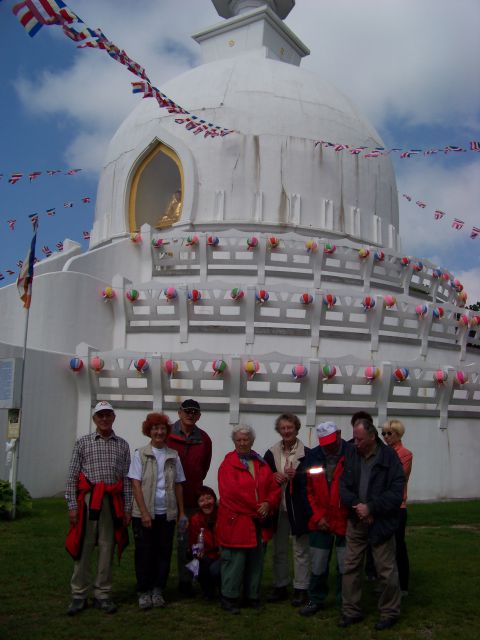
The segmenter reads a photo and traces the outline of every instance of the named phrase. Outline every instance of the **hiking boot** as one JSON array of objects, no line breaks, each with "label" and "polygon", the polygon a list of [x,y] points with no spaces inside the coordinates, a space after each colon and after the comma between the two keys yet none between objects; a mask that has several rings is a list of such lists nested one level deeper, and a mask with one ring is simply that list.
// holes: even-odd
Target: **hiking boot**
[{"label": "hiking boot", "polygon": [[272,591],[267,597],[267,603],[275,603],[286,600],[288,597],[288,590],[286,586],[281,587],[275,587]]},{"label": "hiking boot", "polygon": [[384,618],[379,620],[374,626],[375,630],[384,630],[389,628],[393,626],[398,622],[399,618],[397,617],[392,617],[390,618]]},{"label": "hiking boot", "polygon": [[107,599],[102,599],[94,598],[93,603],[94,608],[98,609],[108,614],[113,614],[117,612],[117,607],[114,602],[110,599],[106,598]]},{"label": "hiking boot", "polygon": [[305,617],[309,617],[314,615],[323,608],[322,604],[314,602],[310,600],[299,610],[299,614]]},{"label": "hiking boot", "polygon": [[365,619],[362,615],[354,617],[342,616],[338,624],[338,626],[342,628],[346,628],[356,624],[360,623]]},{"label": "hiking boot", "polygon": [[84,610],[88,605],[87,599],[77,598],[73,598],[67,610],[67,616],[74,616]]},{"label": "hiking boot", "polygon": [[144,593],[139,593],[138,601],[139,607],[140,609],[145,610],[152,608],[152,596],[150,592],[142,592]]},{"label": "hiking boot", "polygon": [[151,599],[152,605],[153,607],[158,608],[162,608],[166,606],[166,603],[161,590],[162,589],[156,588],[153,591]]},{"label": "hiking boot", "polygon": [[220,602],[221,608],[230,613],[236,615],[240,614],[240,608],[238,607],[236,599],[232,598],[229,598],[222,596]]},{"label": "hiking boot", "polygon": [[293,598],[290,604],[294,607],[299,607],[306,604],[308,600],[308,591],[305,589],[295,589]]}]

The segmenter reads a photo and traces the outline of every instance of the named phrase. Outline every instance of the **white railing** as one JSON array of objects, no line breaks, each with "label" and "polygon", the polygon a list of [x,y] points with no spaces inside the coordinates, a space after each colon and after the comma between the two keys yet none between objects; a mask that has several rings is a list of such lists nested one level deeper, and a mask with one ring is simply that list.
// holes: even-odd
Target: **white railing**
[{"label": "white railing", "polygon": [[[253,377],[247,373],[246,364],[248,356],[211,354],[200,351],[162,355],[118,350],[102,354],[83,344],[77,347],[77,355],[85,360],[86,367],[78,373],[73,373],[89,402],[94,403],[100,399],[110,400],[118,407],[142,407],[157,410],[176,409],[181,401],[188,397],[195,397],[206,410],[228,412],[231,424],[238,423],[241,411],[277,413],[288,410],[297,412],[305,416],[305,424],[312,427],[318,414],[333,413],[349,415],[360,408],[377,413],[379,424],[389,415],[438,415],[440,427],[446,428],[450,414],[480,418],[480,365],[468,365],[458,374],[459,368],[444,366],[444,380],[440,384],[433,379],[437,368],[422,361],[409,362],[371,362],[352,357],[343,357],[327,361],[316,358],[295,358],[276,353],[263,354],[257,361],[258,370]],[[87,366],[92,357],[97,355],[104,361],[104,366],[97,374]],[[226,365],[225,372],[214,375],[211,362],[217,357],[223,359]],[[306,366],[306,376],[295,380],[291,369],[298,364]],[[366,377],[365,367],[377,367],[380,375],[371,382]],[[134,367],[139,358],[147,359],[149,367],[142,375]],[[409,368],[408,378],[400,382],[395,375],[396,368]],[[324,365],[337,369],[331,380],[325,377]],[[85,393],[88,383],[89,393]]]},{"label": "white railing", "polygon": [[[119,299],[112,301],[116,325],[126,333],[163,332],[179,333],[181,342],[187,342],[189,334],[208,331],[244,333],[246,344],[253,344],[257,335],[264,333],[300,335],[310,336],[311,346],[318,346],[322,337],[333,336],[362,338],[369,337],[371,351],[376,352],[381,341],[402,341],[418,346],[419,355],[425,356],[429,348],[449,346],[458,352],[458,359],[464,360],[467,344],[479,345],[480,339],[480,326],[471,328],[459,321],[460,317],[472,319],[475,314],[451,304],[424,303],[427,309],[426,315],[419,315],[416,310],[419,301],[407,295],[398,295],[392,308],[385,307],[388,296],[374,295],[375,307],[365,310],[363,304],[365,297],[359,290],[305,289],[278,285],[267,287],[268,299],[264,304],[258,301],[260,287],[250,284],[243,290],[244,296],[239,300],[233,300],[224,282],[209,281],[207,286],[199,288],[201,299],[192,302],[192,293],[197,285],[180,284],[175,287],[175,298],[168,299],[166,288],[157,283],[135,286],[121,279],[117,279],[117,298],[123,296],[123,305]],[[125,295],[132,287],[138,291],[138,299],[133,303]],[[330,310],[326,303],[328,294],[335,296],[336,302]],[[311,295],[311,304],[301,303],[303,294]],[[125,345],[124,337],[116,345]]]},{"label": "white railing", "polygon": [[[344,282],[362,287],[365,292],[375,286],[388,291],[410,293],[435,301],[457,303],[457,291],[450,284],[453,275],[446,280],[439,276],[434,264],[411,256],[407,265],[402,264],[403,255],[389,250],[384,250],[384,259],[379,261],[375,259],[376,248],[342,239],[337,241],[334,253],[325,253],[326,249],[335,242],[331,239],[312,237],[318,248],[314,251],[307,251],[306,242],[310,239],[293,233],[278,235],[279,243],[276,248],[271,248],[268,234],[254,234],[258,244],[250,251],[246,242],[253,235],[233,230],[221,232],[219,246],[208,246],[207,239],[210,234],[202,233],[178,235],[173,234],[153,235],[157,239],[163,239],[161,247],[152,247],[152,277],[161,277],[189,275],[203,281],[211,278],[236,275],[240,278],[245,275],[254,276],[259,284],[263,284],[270,278],[281,278],[290,281],[300,278],[312,281],[314,287],[319,288],[324,283]],[[364,258],[359,257],[359,248],[369,248],[370,254]],[[422,263],[421,272],[415,269]]]}]

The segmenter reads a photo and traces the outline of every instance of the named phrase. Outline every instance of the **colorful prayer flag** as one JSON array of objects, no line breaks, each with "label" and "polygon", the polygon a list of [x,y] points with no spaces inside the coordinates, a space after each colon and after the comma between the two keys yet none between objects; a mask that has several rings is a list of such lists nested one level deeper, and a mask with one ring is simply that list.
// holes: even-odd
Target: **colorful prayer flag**
[{"label": "colorful prayer flag", "polygon": [[442,211],[437,209],[434,213],[434,217],[437,221],[438,220],[442,218],[446,215],[445,212]]},{"label": "colorful prayer flag", "polygon": [[402,194],[404,198],[406,198],[408,202],[411,202],[412,198],[412,197],[406,194]]},{"label": "colorful prayer flag", "polygon": [[86,240],[90,240],[90,232],[88,231],[83,231],[82,236],[83,234],[83,239]]},{"label": "colorful prayer flag", "polygon": [[56,212],[56,208],[46,209],[47,216],[51,216],[49,217],[55,216]]},{"label": "colorful prayer flag", "polygon": [[449,145],[444,148],[444,153],[453,152],[465,152],[465,149],[461,147],[453,145]]},{"label": "colorful prayer flag", "polygon": [[16,219],[10,219],[6,221],[11,231],[14,231],[14,228],[16,223]]},{"label": "colorful prayer flag", "polygon": [[21,173],[13,173],[9,179],[8,183],[9,182],[11,184],[16,184],[23,176],[23,174]]},{"label": "colorful prayer flag", "polygon": [[470,233],[470,237],[471,239],[475,239],[480,233],[480,228],[478,228],[474,226],[471,231]]},{"label": "colorful prayer flag", "polygon": [[61,173],[61,170],[47,170],[46,173],[50,176],[57,175],[55,174]]},{"label": "colorful prayer flag", "polygon": [[46,245],[45,244],[42,248],[42,252],[46,257],[50,257],[52,254],[52,252],[50,248]]},{"label": "colorful prayer flag", "polygon": [[64,248],[63,243],[64,242],[57,242],[56,245],[57,250],[59,251],[63,251]]},{"label": "colorful prayer flag", "polygon": [[73,12],[60,0],[25,0],[13,6],[12,10],[28,33],[32,38],[45,25],[62,24],[76,22],[82,22],[80,18]]},{"label": "colorful prayer flag", "polygon": [[73,206],[73,202],[64,202],[64,208],[72,208]]},{"label": "colorful prayer flag", "polygon": [[42,174],[38,171],[34,171],[29,174],[29,181],[31,182]]},{"label": "colorful prayer flag", "polygon": [[476,141],[474,140],[470,142],[470,150],[476,152],[480,152],[480,141]]},{"label": "colorful prayer flag", "polygon": [[421,208],[426,208],[426,206],[427,206],[425,202],[418,200],[420,201],[416,201],[416,204]]},{"label": "colorful prayer flag", "polygon": [[454,218],[454,220],[452,223],[451,227],[457,230],[461,230],[463,227],[464,223],[465,222],[457,218]]},{"label": "colorful prayer flag", "polygon": [[80,169],[68,169],[66,172],[67,175],[74,175],[82,170]]},{"label": "colorful prayer flag", "polygon": [[24,308],[28,309],[31,303],[34,272],[35,249],[38,226],[38,216],[33,223],[33,236],[30,245],[30,247],[17,279],[17,288],[19,292],[20,298],[22,300]]},{"label": "colorful prayer flag", "polygon": [[82,202],[86,204],[91,202],[91,198],[89,197],[82,197]]},{"label": "colorful prayer flag", "polygon": [[38,225],[39,215],[36,213],[28,216],[31,221],[34,228],[35,229]]}]

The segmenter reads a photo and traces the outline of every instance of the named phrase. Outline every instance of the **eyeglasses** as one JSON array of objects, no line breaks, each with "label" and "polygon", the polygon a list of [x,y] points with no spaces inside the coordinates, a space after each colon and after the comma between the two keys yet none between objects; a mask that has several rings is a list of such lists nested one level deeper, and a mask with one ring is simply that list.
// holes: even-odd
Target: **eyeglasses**
[{"label": "eyeglasses", "polygon": [[384,438],[386,436],[390,436],[392,435],[392,431],[382,431],[381,434]]},{"label": "eyeglasses", "polygon": [[191,408],[187,408],[189,409],[182,409],[182,410],[185,414],[194,416],[195,415],[200,415],[201,412],[199,410]]}]

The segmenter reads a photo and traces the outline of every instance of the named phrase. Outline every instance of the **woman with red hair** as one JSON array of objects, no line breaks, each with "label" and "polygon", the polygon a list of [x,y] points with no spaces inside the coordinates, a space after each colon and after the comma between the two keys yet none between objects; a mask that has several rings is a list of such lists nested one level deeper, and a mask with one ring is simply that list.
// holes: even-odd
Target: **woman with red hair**
[{"label": "woman with red hair", "polygon": [[165,446],[167,438],[172,426],[167,416],[161,413],[149,413],[142,425],[142,433],[150,439],[150,443],[134,452],[128,476],[131,480],[134,498],[132,512],[132,525],[135,543],[135,567],[140,609],[166,606],[163,594],[169,574],[176,520],[186,518],[184,513],[182,484],[185,480],[183,469],[177,452]]}]

